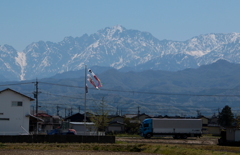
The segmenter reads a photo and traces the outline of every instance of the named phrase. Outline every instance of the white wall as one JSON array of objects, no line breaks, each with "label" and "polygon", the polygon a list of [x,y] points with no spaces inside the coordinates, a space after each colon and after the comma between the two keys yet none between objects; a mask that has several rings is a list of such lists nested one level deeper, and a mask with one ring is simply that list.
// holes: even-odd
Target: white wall
[{"label": "white wall", "polygon": [[97,131],[95,126],[93,125],[86,125],[86,126],[83,124],[71,124],[71,128],[76,130],[77,132],[88,131]]},{"label": "white wall", "polygon": [[77,135],[99,135],[104,136],[105,134],[105,132],[97,132],[97,130],[95,126],[94,127],[94,123],[90,122],[91,123],[87,122],[86,123],[86,127],[84,123],[85,122],[70,122],[70,128],[75,129],[77,133]]},{"label": "white wall", "polygon": [[[26,117],[26,115],[30,113],[30,99],[20,94],[14,92],[10,90],[6,90],[1,93],[0,92],[0,135],[13,135],[26,134],[29,129],[29,117]],[[22,106],[12,106],[12,101],[22,101]],[[9,118],[9,120],[1,120],[4,118]],[[26,130],[25,132],[24,129]]]}]

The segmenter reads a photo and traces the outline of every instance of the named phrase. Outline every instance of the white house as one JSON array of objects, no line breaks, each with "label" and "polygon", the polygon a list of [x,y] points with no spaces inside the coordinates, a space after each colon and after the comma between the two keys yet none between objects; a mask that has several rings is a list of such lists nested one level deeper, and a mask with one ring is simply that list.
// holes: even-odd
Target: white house
[{"label": "white house", "polygon": [[0,92],[0,135],[17,135],[28,134],[29,130],[29,121],[30,107],[30,102],[35,100],[30,97],[29,97],[11,89],[8,88],[1,91]]}]

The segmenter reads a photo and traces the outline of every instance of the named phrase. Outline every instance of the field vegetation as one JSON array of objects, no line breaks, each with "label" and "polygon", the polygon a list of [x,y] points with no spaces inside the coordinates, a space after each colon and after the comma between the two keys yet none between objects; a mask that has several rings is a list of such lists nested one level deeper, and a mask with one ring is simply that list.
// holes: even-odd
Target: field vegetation
[{"label": "field vegetation", "polygon": [[[240,147],[228,146],[220,146],[216,144],[208,144],[210,145],[202,144],[192,144],[186,143],[186,140],[182,140],[180,143],[176,143],[173,139],[168,139],[158,138],[145,141],[142,138],[135,136],[131,137],[122,137],[116,138],[116,144],[103,144],[93,143],[89,144],[83,143],[40,143],[42,144],[36,143],[0,143],[0,154],[3,155],[23,154],[45,154],[58,155],[63,153],[68,154],[102,154],[106,155],[111,154],[137,154],[141,155],[150,154],[173,155],[235,155],[240,154]],[[203,137],[203,141],[207,141],[209,139],[213,140],[217,140],[217,137],[210,137],[206,136],[208,137]]]}]

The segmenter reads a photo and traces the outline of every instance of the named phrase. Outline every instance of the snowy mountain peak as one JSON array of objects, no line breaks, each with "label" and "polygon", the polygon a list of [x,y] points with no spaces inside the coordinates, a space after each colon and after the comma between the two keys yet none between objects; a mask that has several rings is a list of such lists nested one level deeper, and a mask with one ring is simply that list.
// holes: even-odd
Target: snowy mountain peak
[{"label": "snowy mountain peak", "polygon": [[71,36],[67,37],[66,37],[62,40],[65,42],[70,43],[74,41],[74,38]]},{"label": "snowy mountain peak", "polygon": [[131,68],[136,71],[151,69],[175,71],[187,68],[195,68],[199,66],[212,63],[221,58],[233,63],[240,63],[240,57],[239,53],[240,49],[240,34],[236,33],[222,34],[224,33],[199,35],[186,41],[173,41],[163,40],[161,41],[156,38],[149,32],[143,32],[136,30],[129,30],[120,25],[117,25],[112,27],[107,27],[98,31],[95,33],[90,35],[84,34],[83,36],[74,38],[70,36],[57,43],[40,41],[30,44],[22,51],[18,52],[12,47],[8,45],[0,46],[0,68],[2,75],[3,75],[10,80],[19,80],[41,78],[50,76],[67,71],[83,69],[85,65],[92,66],[110,66],[118,69]]},{"label": "snowy mountain peak", "polygon": [[110,40],[114,38],[118,38],[119,37],[119,33],[120,34],[125,31],[126,31],[126,27],[125,29],[124,27],[120,25],[115,25],[117,26],[109,27],[104,28],[106,29],[99,30],[97,34],[98,34],[105,38],[105,39],[109,39]]},{"label": "snowy mountain peak", "polygon": [[1,46],[0,44],[0,51],[1,53],[10,54],[16,54],[16,50],[11,46],[6,44],[5,44]]},{"label": "snowy mountain peak", "polygon": [[116,30],[114,31],[119,31],[120,33],[124,31],[125,30],[126,30],[123,26],[119,25],[114,26],[112,28]]}]

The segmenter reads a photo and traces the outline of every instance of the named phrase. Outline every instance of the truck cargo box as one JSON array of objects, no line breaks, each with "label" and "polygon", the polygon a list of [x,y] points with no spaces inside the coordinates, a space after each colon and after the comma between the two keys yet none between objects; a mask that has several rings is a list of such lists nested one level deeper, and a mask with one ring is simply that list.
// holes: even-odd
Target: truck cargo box
[{"label": "truck cargo box", "polygon": [[149,138],[153,136],[166,135],[170,135],[174,137],[172,138],[177,138],[177,139],[181,138],[185,139],[188,137],[200,137],[202,134],[202,120],[200,119],[181,119],[155,118],[148,118],[150,119],[145,119],[142,123],[140,128],[141,136],[146,137],[144,138]]}]

